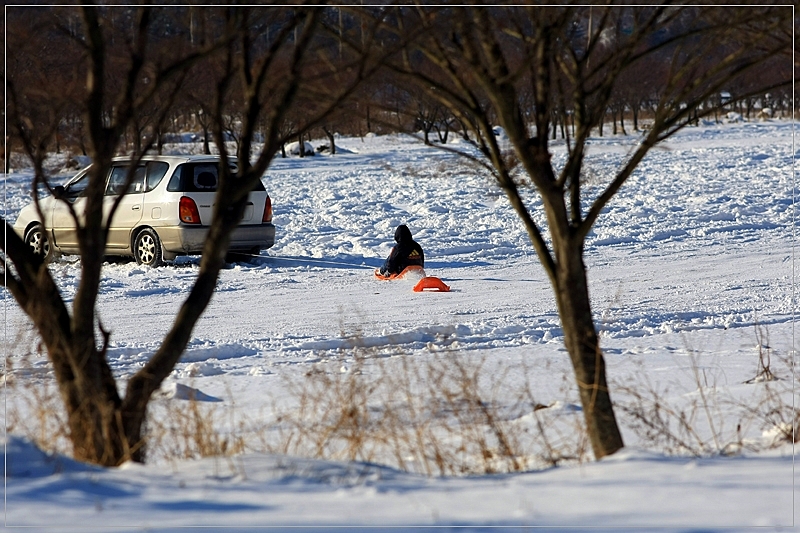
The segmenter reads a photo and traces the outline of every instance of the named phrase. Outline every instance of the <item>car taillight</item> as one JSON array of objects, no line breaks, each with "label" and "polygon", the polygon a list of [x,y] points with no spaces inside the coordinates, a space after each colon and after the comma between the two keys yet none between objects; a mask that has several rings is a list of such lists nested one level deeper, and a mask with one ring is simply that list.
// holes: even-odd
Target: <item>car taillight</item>
[{"label": "car taillight", "polygon": [[193,199],[186,197],[181,197],[179,203],[179,217],[182,222],[188,224],[200,224],[200,215],[196,204]]},{"label": "car taillight", "polygon": [[271,223],[273,216],[271,198],[267,195],[263,214],[262,219],[262,223]]}]

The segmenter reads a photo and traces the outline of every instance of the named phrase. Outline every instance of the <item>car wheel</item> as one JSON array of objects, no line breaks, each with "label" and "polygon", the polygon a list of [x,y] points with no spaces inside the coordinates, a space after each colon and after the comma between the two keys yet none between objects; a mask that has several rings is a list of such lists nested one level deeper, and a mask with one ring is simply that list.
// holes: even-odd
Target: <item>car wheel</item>
[{"label": "car wheel", "polygon": [[150,228],[146,228],[138,233],[134,241],[134,255],[137,263],[153,267],[157,267],[163,264],[163,260],[161,244],[158,236],[156,232]]},{"label": "car wheel", "polygon": [[50,253],[50,245],[44,229],[40,224],[37,224],[29,230],[25,237],[25,243],[30,247],[34,254],[43,258],[47,258]]}]

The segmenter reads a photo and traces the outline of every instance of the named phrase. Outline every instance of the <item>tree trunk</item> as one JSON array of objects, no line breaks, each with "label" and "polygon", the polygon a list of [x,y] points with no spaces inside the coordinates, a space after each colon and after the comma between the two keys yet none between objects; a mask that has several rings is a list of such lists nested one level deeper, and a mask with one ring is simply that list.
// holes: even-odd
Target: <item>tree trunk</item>
[{"label": "tree trunk", "polygon": [[73,457],[78,460],[106,466],[117,466],[128,460],[142,461],[139,455],[143,450],[137,433],[134,445],[125,433],[123,416],[119,409],[119,402],[109,398],[101,391],[95,391],[93,387],[84,385],[84,390],[77,392],[82,401],[78,406],[68,405],[67,415],[71,441],[73,446]]},{"label": "tree trunk", "polygon": [[[141,434],[141,423],[133,431],[128,422],[129,414],[121,412],[122,403],[111,370],[103,356],[93,347],[88,348],[94,353],[81,357],[79,343],[62,338],[59,342],[56,337],[57,344],[48,346],[58,379],[60,393],[66,409],[68,426],[74,459],[104,466],[117,466],[129,460],[142,462],[144,450]],[[84,361],[83,368],[73,369],[69,361]],[[70,357],[64,353],[65,348],[74,352],[76,356]],[[143,416],[135,418],[144,420]]]},{"label": "tree trunk", "polygon": [[557,255],[556,275],[557,279],[556,298],[564,334],[565,342],[574,370],[581,400],[587,430],[596,459],[612,454],[624,446],[616,421],[606,379],[604,358],[600,348],[591,310],[585,266],[583,262],[581,243],[565,243]]},{"label": "tree trunk", "polygon": [[463,122],[459,120],[459,123],[461,127],[461,136],[463,140],[468,142],[470,141],[469,132],[467,128]]},{"label": "tree trunk", "polygon": [[323,128],[322,128],[329,141],[330,145],[330,154],[335,156],[336,152],[335,138],[333,134],[328,128],[324,126]]},{"label": "tree trunk", "polygon": [[450,124],[446,121],[445,121],[442,128],[436,127],[437,134],[440,144],[447,144],[449,135],[450,128]]},{"label": "tree trunk", "polygon": [[[130,413],[121,412],[122,403],[110,368],[105,359],[92,344],[83,343],[64,328],[53,324],[52,319],[59,315],[63,315],[61,322],[68,321],[65,308],[59,313],[51,301],[42,305],[42,296],[51,284],[44,282],[37,292],[37,297],[31,300],[27,309],[40,331],[47,331],[42,336],[52,363],[59,387],[59,392],[65,407],[70,441],[73,448],[73,457],[77,460],[105,466],[117,466],[128,460],[142,461],[144,450],[141,434],[141,422],[134,427],[129,423]],[[143,421],[145,416],[136,416],[132,418]]]}]

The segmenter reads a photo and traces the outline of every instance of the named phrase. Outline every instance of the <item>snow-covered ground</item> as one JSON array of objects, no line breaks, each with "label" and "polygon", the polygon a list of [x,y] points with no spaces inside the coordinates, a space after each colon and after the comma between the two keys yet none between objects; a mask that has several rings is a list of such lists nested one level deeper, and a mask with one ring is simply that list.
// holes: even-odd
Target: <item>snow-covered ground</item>
[{"label": "snow-covered ground", "polygon": [[[652,152],[602,216],[586,246],[592,298],[627,449],[594,463],[575,427],[582,418],[550,286],[517,217],[487,175],[458,157],[398,136],[338,139],[339,155],[277,159],[263,180],[274,201],[277,245],[250,262],[233,264],[221,273],[218,289],[178,367],[153,405],[154,426],[168,435],[153,447],[149,464],[102,470],[38,451],[26,438],[36,438],[37,418],[53,389],[50,367],[21,311],[5,296],[6,426],[5,525],[76,529],[173,531],[188,526],[240,527],[245,526],[465,526],[474,531],[492,526],[605,527],[676,531],[793,527],[795,514],[793,446],[772,444],[798,402],[793,375],[795,293],[793,124],[776,121],[703,126],[686,130]],[[328,461],[299,457],[314,445],[291,439],[324,432],[323,419],[304,411],[303,393],[334,404],[354,390],[369,390],[365,403],[371,427],[397,416],[413,426],[412,409],[440,401],[452,382],[428,383],[438,370],[477,375],[481,399],[517,445],[522,473],[427,477],[425,458],[372,439],[350,462],[344,441],[327,442]],[[197,274],[197,258],[181,258],[173,265],[156,270],[114,260],[105,266],[99,305],[102,324],[113,333],[108,359],[123,383],[154,352]],[[450,293],[413,293],[409,282],[380,282],[371,275],[391,249],[394,227],[405,222],[426,251],[426,271],[453,287]],[[163,430],[197,406],[240,452],[232,456],[182,460],[169,456],[177,434]],[[587,189],[601,187],[637,141],[632,137],[592,138],[588,157]],[[428,446],[461,442],[445,428],[458,424],[457,401],[433,412]],[[5,176],[5,215],[10,222],[25,203],[30,173],[22,170]],[[80,274],[76,257],[63,257],[51,266],[65,296],[70,299]],[[466,445],[452,462],[471,470],[503,467],[501,459],[481,457]],[[761,352],[779,381],[755,380]],[[669,428],[647,433],[642,423],[656,424],[672,408]],[[556,147],[556,165],[564,160],[564,149]],[[411,396],[398,392],[409,379]]]}]

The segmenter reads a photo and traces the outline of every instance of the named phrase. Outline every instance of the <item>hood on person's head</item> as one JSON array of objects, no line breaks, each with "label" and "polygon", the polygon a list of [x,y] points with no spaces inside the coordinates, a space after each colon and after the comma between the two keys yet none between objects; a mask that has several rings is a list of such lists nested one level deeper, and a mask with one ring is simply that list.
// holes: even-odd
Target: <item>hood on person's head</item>
[{"label": "hood on person's head", "polygon": [[412,239],[412,235],[409,229],[405,224],[402,224],[397,227],[394,236],[395,241],[399,243],[404,242],[410,242]]}]

